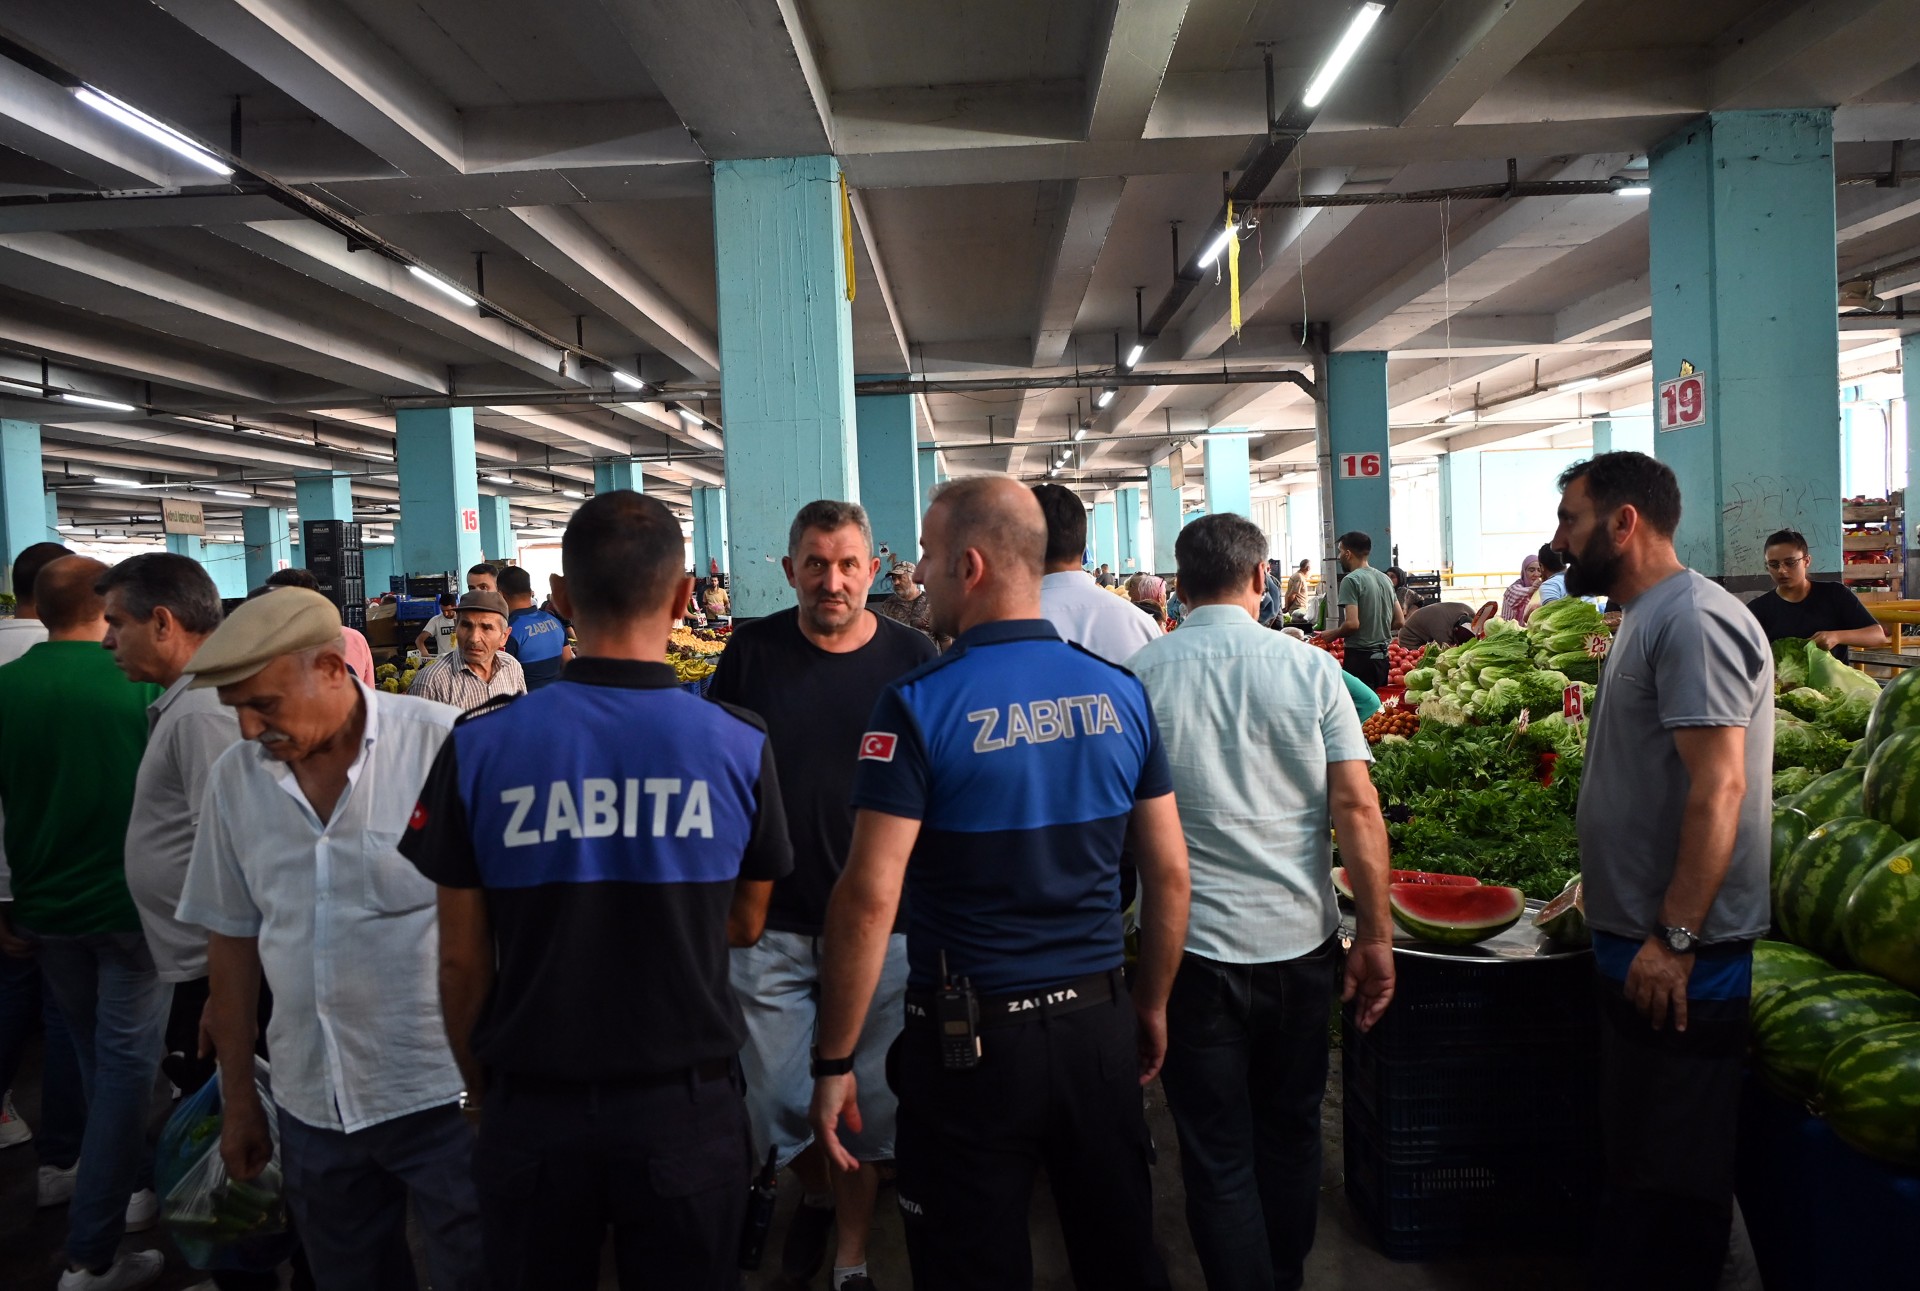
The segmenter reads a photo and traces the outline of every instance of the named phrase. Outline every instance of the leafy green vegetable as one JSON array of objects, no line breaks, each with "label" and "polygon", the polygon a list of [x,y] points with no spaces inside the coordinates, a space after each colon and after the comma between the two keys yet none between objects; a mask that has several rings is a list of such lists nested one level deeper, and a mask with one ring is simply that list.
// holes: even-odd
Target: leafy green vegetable
[{"label": "leafy green vegetable", "polygon": [[1826,728],[1802,721],[1783,711],[1776,711],[1773,753],[1773,766],[1776,772],[1791,767],[1803,767],[1818,774],[1839,768],[1851,750],[1851,743]]},{"label": "leafy green vegetable", "polygon": [[1808,678],[1805,684],[1836,700],[1850,693],[1870,695],[1869,704],[1880,694],[1879,684],[1861,672],[1839,662],[1827,651],[1809,643],[1805,651]]},{"label": "leafy green vegetable", "polygon": [[1793,766],[1775,772],[1772,778],[1772,796],[1777,800],[1805,789],[1818,777],[1818,773],[1808,767],[1800,766]]},{"label": "leafy green vegetable", "polygon": [[1879,695],[1879,688],[1869,681],[1871,689],[1867,691],[1855,690],[1844,695],[1829,707],[1820,718],[1820,725],[1830,729],[1845,741],[1858,741],[1864,737],[1868,720]]},{"label": "leafy green vegetable", "polygon": [[1816,721],[1829,707],[1833,701],[1820,691],[1804,686],[1782,693],[1776,700],[1778,706],[1803,721]]},{"label": "leafy green vegetable", "polygon": [[1776,689],[1789,690],[1809,686],[1807,654],[1809,643],[1803,638],[1783,638],[1772,642],[1775,665]]}]

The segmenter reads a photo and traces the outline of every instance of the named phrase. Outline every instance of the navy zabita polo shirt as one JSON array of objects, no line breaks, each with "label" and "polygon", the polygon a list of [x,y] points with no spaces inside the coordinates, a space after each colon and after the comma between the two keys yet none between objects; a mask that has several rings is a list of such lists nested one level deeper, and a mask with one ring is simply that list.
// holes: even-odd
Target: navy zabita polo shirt
[{"label": "navy zabita polo shirt", "polygon": [[901,679],[881,695],[863,739],[852,801],[855,806],[923,822],[905,879],[911,986],[924,990],[937,985],[939,954],[945,950],[950,974],[968,977],[982,994],[1004,994],[1055,985],[1120,966],[1123,956],[1119,877],[1125,833],[1135,802],[1172,793],[1170,772],[1144,688],[1128,671],[1064,641],[1044,619],[983,624],[964,633],[946,655]]}]

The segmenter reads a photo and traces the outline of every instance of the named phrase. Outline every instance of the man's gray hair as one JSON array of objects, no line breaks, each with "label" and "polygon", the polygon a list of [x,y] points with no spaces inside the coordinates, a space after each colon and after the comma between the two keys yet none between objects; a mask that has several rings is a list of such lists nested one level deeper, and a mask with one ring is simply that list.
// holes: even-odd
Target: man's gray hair
[{"label": "man's gray hair", "polygon": [[186,632],[199,636],[210,635],[223,621],[223,603],[212,580],[199,561],[174,553],[156,552],[135,555],[111,567],[96,581],[94,592],[103,597],[116,588],[121,591],[124,610],[140,623],[151,620],[154,610],[163,605]]},{"label": "man's gray hair", "polygon": [[1269,547],[1268,537],[1251,521],[1236,514],[1222,512],[1201,517],[1181,529],[1175,543],[1178,580],[1183,601],[1187,603],[1236,593],[1250,585],[1255,569],[1264,573]]},{"label": "man's gray hair", "polygon": [[789,537],[789,558],[797,555],[802,538],[810,528],[830,533],[851,525],[858,526],[870,558],[874,550],[873,534],[867,512],[857,503],[837,500],[823,499],[808,503],[799,510],[790,526]]}]

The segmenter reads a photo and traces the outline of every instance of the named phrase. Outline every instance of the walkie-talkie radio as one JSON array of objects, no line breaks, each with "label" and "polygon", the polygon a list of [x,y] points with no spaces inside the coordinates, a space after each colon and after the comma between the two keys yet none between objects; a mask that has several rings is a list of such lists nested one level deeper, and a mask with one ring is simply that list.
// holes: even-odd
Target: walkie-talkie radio
[{"label": "walkie-talkie radio", "polygon": [[969,979],[963,979],[956,985],[949,975],[945,950],[939,952],[940,983],[934,997],[935,1013],[943,1068],[952,1071],[972,1070],[978,1066],[982,1056],[982,1047],[979,1032],[978,1000]]}]

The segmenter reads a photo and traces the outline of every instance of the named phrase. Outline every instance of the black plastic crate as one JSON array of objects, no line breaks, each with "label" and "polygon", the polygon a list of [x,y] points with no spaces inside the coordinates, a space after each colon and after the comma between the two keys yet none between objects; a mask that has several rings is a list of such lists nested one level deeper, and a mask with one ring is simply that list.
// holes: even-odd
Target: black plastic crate
[{"label": "black plastic crate", "polygon": [[345,607],[349,605],[364,605],[366,598],[364,580],[357,578],[336,577],[331,579],[317,579],[317,590],[337,607]]},{"label": "black plastic crate", "polygon": [[344,626],[364,631],[367,620],[367,604],[362,600],[339,607]]},{"label": "black plastic crate", "polygon": [[336,552],[362,549],[361,525],[352,522],[333,520],[312,520],[302,522],[301,535],[303,554],[310,568],[314,552]]},{"label": "black plastic crate", "polygon": [[1365,1118],[1379,1143],[1395,1152],[1490,1148],[1505,1144],[1524,1145],[1541,1141],[1543,1135],[1586,1141],[1596,1140],[1598,1055],[1597,1032],[1570,1044],[1487,1046],[1476,1050],[1440,1049],[1418,1056],[1389,1056],[1351,1025],[1349,1015],[1342,1042],[1344,1099],[1349,1115]]},{"label": "black plastic crate", "polygon": [[457,577],[451,573],[427,575],[408,575],[405,580],[405,593],[409,598],[436,599],[441,595],[458,592]]},{"label": "black plastic crate", "polygon": [[330,550],[316,550],[310,553],[303,553],[307,568],[319,579],[324,580],[340,577],[361,578],[364,572],[364,554],[359,548],[336,551]]},{"label": "black plastic crate", "polygon": [[1592,1042],[1598,1026],[1591,956],[1579,955],[1523,962],[1396,954],[1396,996],[1384,1016],[1365,1039],[1386,1057],[1420,1056],[1442,1049],[1465,1050],[1523,1047],[1550,1049]]}]

